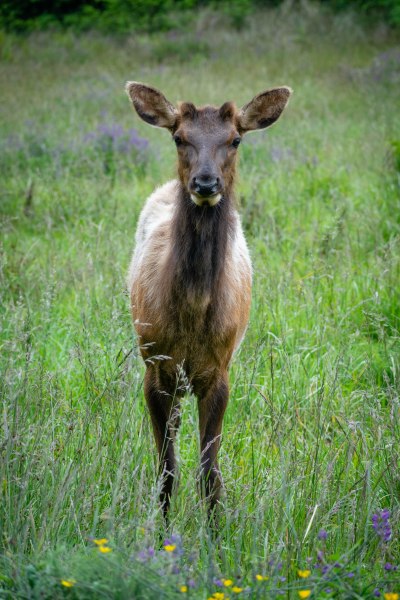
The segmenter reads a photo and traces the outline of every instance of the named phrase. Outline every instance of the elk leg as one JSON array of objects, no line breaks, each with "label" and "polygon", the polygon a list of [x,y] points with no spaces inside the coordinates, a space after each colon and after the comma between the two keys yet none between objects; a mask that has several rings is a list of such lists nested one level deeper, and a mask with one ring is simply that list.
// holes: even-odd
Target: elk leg
[{"label": "elk leg", "polygon": [[209,514],[212,515],[217,502],[218,502],[222,485],[222,478],[220,473],[217,459],[217,455],[220,445],[223,418],[228,402],[229,392],[228,377],[226,371],[218,376],[213,382],[210,387],[205,388],[205,393],[198,398],[201,454],[201,468],[202,490],[204,492],[209,503]]},{"label": "elk leg", "polygon": [[144,381],[144,392],[151,419],[155,439],[159,457],[159,475],[162,479],[161,485],[160,500],[164,515],[167,520],[167,516],[176,472],[176,463],[174,449],[174,443],[175,431],[179,427],[180,421],[179,406],[176,401],[175,397],[174,390],[165,390],[164,386],[160,386],[155,368],[152,366],[147,368]]}]

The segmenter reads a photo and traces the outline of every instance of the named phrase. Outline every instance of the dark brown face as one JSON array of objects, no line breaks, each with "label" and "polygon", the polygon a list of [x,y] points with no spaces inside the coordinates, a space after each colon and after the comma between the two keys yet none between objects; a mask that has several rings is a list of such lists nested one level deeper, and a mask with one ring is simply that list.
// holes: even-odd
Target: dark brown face
[{"label": "dark brown face", "polygon": [[257,95],[238,111],[233,103],[227,102],[219,108],[208,106],[199,109],[190,103],[183,103],[177,108],[167,100],[165,96],[156,89],[138,82],[127,82],[126,89],[139,116],[150,125],[167,129],[172,133],[178,152],[178,170],[181,181],[188,191],[194,203],[201,206],[205,204],[215,207],[223,196],[229,193],[234,181],[237,149],[244,134],[248,132],[269,127],[278,119],[285,107],[291,94],[291,89],[285,86],[265,91]]},{"label": "dark brown face", "polygon": [[224,110],[211,107],[196,109],[192,104],[183,104],[180,108],[180,112],[177,122],[177,127],[173,134],[173,138],[177,148],[178,156],[178,170],[181,181],[188,191],[194,203],[200,206],[204,204],[215,206],[227,190],[231,188],[234,179],[237,149],[241,141],[241,137],[236,124],[236,112],[233,105],[229,105],[229,111],[226,106]]}]

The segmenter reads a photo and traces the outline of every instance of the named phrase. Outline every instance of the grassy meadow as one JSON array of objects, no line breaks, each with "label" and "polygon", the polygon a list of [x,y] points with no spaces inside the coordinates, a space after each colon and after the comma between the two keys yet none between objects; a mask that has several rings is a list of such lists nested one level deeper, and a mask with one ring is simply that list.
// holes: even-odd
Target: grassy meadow
[{"label": "grassy meadow", "polygon": [[[363,25],[355,13],[331,14],[316,4],[284,5],[250,16],[242,30],[233,29],[226,16],[205,10],[166,33],[116,36],[97,33],[39,32],[23,37],[3,33],[0,37],[0,295],[1,434],[0,441],[0,598],[200,598],[352,598],[397,600],[400,593],[400,102],[400,36],[381,23]],[[175,175],[175,148],[167,132],[146,126],[133,112],[123,88],[129,78],[160,88],[169,99],[218,104],[234,99],[239,106],[267,87],[290,85],[295,92],[281,120],[269,130],[248,135],[240,148],[238,200],[254,266],[253,304],[248,332],[230,370],[231,396],[224,423],[220,461],[225,483],[218,540],[210,535],[197,485],[199,458],[196,403],[189,393],[182,403],[183,417],[178,440],[180,483],[172,504],[170,531],[165,531],[157,500],[156,453],[143,395],[144,366],[136,350],[125,283],[138,216],[148,193]]]}]

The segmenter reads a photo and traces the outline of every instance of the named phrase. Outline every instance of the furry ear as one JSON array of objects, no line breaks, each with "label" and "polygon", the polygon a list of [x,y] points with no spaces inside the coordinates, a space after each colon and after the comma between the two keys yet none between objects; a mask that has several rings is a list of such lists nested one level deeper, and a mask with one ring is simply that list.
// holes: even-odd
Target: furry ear
[{"label": "furry ear", "polygon": [[243,133],[254,130],[261,129],[271,126],[280,116],[288,102],[292,92],[291,88],[285,86],[265,91],[257,95],[248,103],[240,109],[238,116],[238,124],[239,130]]},{"label": "furry ear", "polygon": [[167,100],[163,94],[154,88],[150,87],[138,82],[127,82],[125,89],[133,104],[139,116],[148,124],[158,127],[163,127],[172,130],[175,126],[177,118],[178,112],[174,106]]},{"label": "furry ear", "polygon": [[196,118],[198,113],[196,108],[194,104],[189,102],[182,102],[179,104],[179,108],[181,117],[185,118],[194,119]]},{"label": "furry ear", "polygon": [[235,116],[236,110],[235,106],[233,102],[227,101],[229,102],[226,102],[220,107],[219,112],[220,117],[224,120],[228,120],[233,118]]}]

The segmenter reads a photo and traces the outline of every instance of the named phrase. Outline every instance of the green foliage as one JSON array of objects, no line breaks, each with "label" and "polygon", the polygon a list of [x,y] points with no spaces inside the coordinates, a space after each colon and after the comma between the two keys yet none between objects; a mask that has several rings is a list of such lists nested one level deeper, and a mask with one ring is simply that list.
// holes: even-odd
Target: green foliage
[{"label": "green foliage", "polygon": [[[37,32],[27,36],[0,34],[2,109],[0,128],[0,392],[2,407],[0,442],[0,598],[126,598],[182,596],[180,585],[189,585],[188,596],[201,600],[221,589],[215,581],[227,576],[245,590],[237,598],[299,598],[298,589],[312,589],[310,598],[371,599],[378,592],[399,592],[398,572],[383,567],[400,563],[400,378],[400,248],[399,173],[398,33],[365,24],[352,12],[331,13],[312,3],[246,13],[246,27],[238,31],[227,18],[206,8],[198,13],[190,30],[118,36],[96,32]],[[177,438],[181,482],[172,504],[170,531],[165,531],[159,508],[155,449],[143,396],[143,365],[134,339],[125,282],[139,212],[151,190],[175,174],[175,148],[167,132],[146,126],[136,117],[123,90],[124,81],[136,78],[160,88],[170,100],[220,104],[229,99],[241,106],[259,91],[282,83],[292,86],[295,94],[277,126],[246,136],[240,148],[238,198],[254,266],[252,310],[248,332],[230,370],[231,396],[224,423],[220,463],[226,490],[220,507],[220,538],[214,540],[206,527],[204,506],[198,493],[197,404],[189,392],[182,404],[182,424]],[[389,509],[392,534],[385,542],[373,528],[372,515]],[[180,535],[180,552],[170,557],[159,543],[172,532]],[[101,554],[92,538],[109,537],[112,552]],[[296,572],[309,566],[312,574],[301,581]],[[62,585],[61,579],[77,581],[70,589]],[[258,582],[257,573],[270,578]]]},{"label": "green foliage", "polygon": [[86,2],[79,0],[59,0],[50,4],[48,2],[33,0],[26,0],[16,3],[11,0],[4,0],[1,5],[0,12],[0,25],[8,29],[20,31],[58,25],[71,26],[77,29],[87,29],[98,28],[124,32],[132,29],[149,30],[161,30],[172,27],[173,22],[172,11],[182,11],[195,6],[197,0],[93,0]]},{"label": "green foliage", "polygon": [[[11,31],[23,31],[38,30],[50,27],[71,27],[75,30],[97,29],[122,33],[135,30],[154,31],[161,31],[175,28],[181,24],[183,14],[189,10],[193,11],[207,5],[227,15],[235,28],[239,30],[246,25],[248,15],[259,7],[279,5],[283,0],[232,0],[228,1],[200,0],[59,0],[49,3],[44,0],[3,0],[0,6],[0,26]],[[331,7],[339,10],[351,8],[359,10],[369,16],[386,19],[389,25],[400,26],[400,6],[398,0],[357,0],[353,2],[346,0],[324,0]]]},{"label": "green foliage", "polygon": [[325,0],[333,7],[339,9],[355,9],[360,10],[371,17],[371,18],[386,19],[389,24],[395,26],[400,26],[400,3],[396,0],[357,0],[353,1],[345,0]]}]

